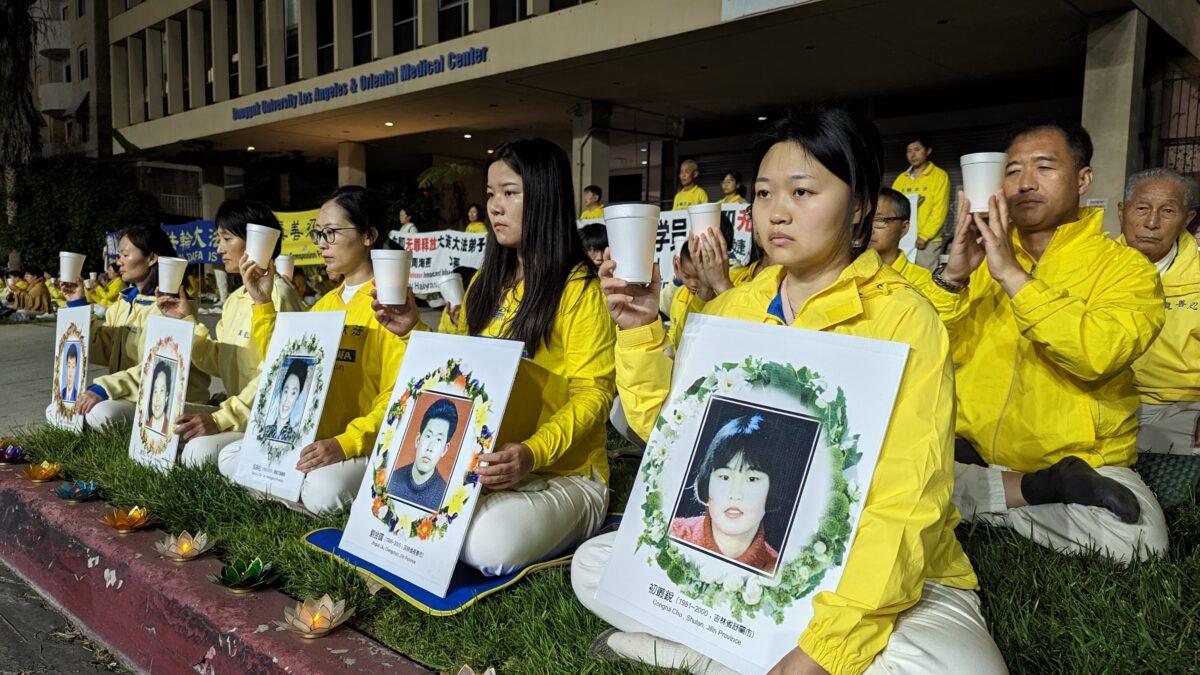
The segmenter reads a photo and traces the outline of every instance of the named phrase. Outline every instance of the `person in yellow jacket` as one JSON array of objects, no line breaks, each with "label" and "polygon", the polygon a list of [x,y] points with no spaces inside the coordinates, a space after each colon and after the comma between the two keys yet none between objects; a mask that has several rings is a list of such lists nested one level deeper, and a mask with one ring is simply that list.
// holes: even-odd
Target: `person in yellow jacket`
[{"label": "person in yellow jacket", "polygon": [[1168,169],[1157,168],[1135,173],[1128,178],[1123,202],[1118,206],[1124,243],[1142,252],[1157,269],[1164,289],[1165,324],[1162,331],[1150,347],[1133,365],[1135,382],[1139,395],[1137,451],[1179,454],[1200,454],[1200,258],[1196,239],[1184,228],[1195,216],[1200,198],[1194,181]]},{"label": "person in yellow jacket", "polygon": [[57,279],[51,277],[49,271],[43,271],[43,280],[51,299],[53,308],[61,308],[66,306],[66,298],[62,291]]},{"label": "person in yellow jacket", "polygon": [[[191,354],[192,366],[221,379],[228,396],[213,412],[185,412],[175,422],[175,429],[181,440],[180,462],[188,467],[216,462],[221,449],[243,437],[258,386],[262,357],[252,340],[251,330],[253,301],[244,286],[230,293],[222,307],[221,316],[215,328],[215,336],[201,323],[196,323]],[[280,229],[279,221],[267,205],[255,201],[233,200],[221,204],[214,217],[217,249],[227,273],[240,273],[239,263],[245,252],[247,223]],[[303,311],[305,306],[292,285],[280,276],[276,276],[271,294],[272,302],[277,311]],[[180,319],[191,318],[191,306],[185,299],[160,294],[157,305],[164,315]],[[280,246],[278,240],[272,258],[278,255]]]},{"label": "person in yellow jacket", "polygon": [[487,224],[482,221],[483,214],[480,205],[474,203],[468,206],[467,213],[467,218],[468,222],[465,228],[465,233],[482,234],[487,234],[488,230]]},{"label": "person in yellow jacket", "polygon": [[[518,340],[526,348],[494,452],[481,455],[480,482],[488,490],[477,507],[463,545],[460,560],[487,575],[502,575],[559,554],[595,533],[603,523],[609,498],[605,424],[613,399],[613,328],[595,272],[576,233],[571,180],[555,181],[550,176],[570,177],[569,159],[560,147],[546,139],[523,139],[497,147],[487,171],[488,210],[493,228],[483,265],[470,286],[456,324],[444,319],[440,329],[448,333]],[[405,308],[377,306],[380,323],[403,337],[419,321],[410,302]]]},{"label": "person in yellow jacket", "polygon": [[915,194],[919,196],[917,225],[918,229],[916,246],[918,250],[916,264],[929,269],[935,268],[940,260],[943,228],[948,212],[950,201],[950,183],[948,174],[929,159],[933,151],[933,147],[925,136],[914,136],[907,140],[905,148],[909,167],[894,180],[892,188],[905,195]]},{"label": "person in yellow jacket", "polygon": [[[158,227],[134,226],[120,233],[118,250],[121,278],[129,285],[116,303],[107,308],[102,322],[93,320],[90,330],[89,349],[89,363],[106,365],[110,373],[96,378],[76,403],[75,411],[85,415],[85,424],[92,428],[131,421],[135,408],[139,382],[134,372],[140,370],[148,316],[161,314],[156,304],[158,281],[158,257],[176,257],[176,252],[168,236]],[[209,397],[210,376],[193,367],[189,373],[186,400],[193,405],[205,403]],[[63,290],[68,299],[68,306],[81,306],[87,304],[82,284],[63,284]]]},{"label": "person in yellow jacket", "polygon": [[24,272],[25,289],[18,296],[18,315],[30,318],[50,313],[53,308],[52,298],[40,268],[27,266]]},{"label": "person in yellow jacket", "polygon": [[[761,161],[755,186],[753,228],[776,265],[707,304],[703,313],[741,320],[903,342],[911,348],[859,525],[837,588],[812,597],[813,616],[807,626],[794,626],[799,643],[770,673],[928,673],[1003,673],[1006,668],[978,607],[976,576],[953,531],[960,517],[951,502],[954,386],[947,334],[928,302],[866,246],[879,186],[881,154],[874,126],[843,110],[819,107],[786,114],[769,128],[766,136],[775,141]],[[617,383],[634,429],[649,434],[669,393],[673,364],[654,293],[612,277],[615,262],[607,261],[600,272],[609,310],[617,324]],[[655,637],[657,631],[595,602],[595,592],[616,535],[604,534],[582,545],[573,558],[571,579],[578,600],[620,631],[604,633],[591,648],[594,654],[635,659],[664,668],[686,668],[694,672],[720,670],[706,658],[683,646]],[[730,345],[731,359],[750,355]]]},{"label": "person in yellow jacket", "polygon": [[883,261],[897,271],[925,296],[933,284],[931,271],[910,261],[898,245],[908,231],[911,214],[911,203],[904,195],[890,188],[881,188],[879,203],[874,219],[869,245],[878,253]]},{"label": "person in yellow jacket", "polygon": [[698,163],[689,159],[681,162],[679,172],[680,188],[674,197],[672,210],[682,210],[690,206],[709,202],[707,192],[695,182],[700,174]]},{"label": "person in yellow jacket", "polygon": [[604,210],[605,206],[602,202],[603,189],[597,185],[588,185],[583,192],[583,206],[579,218],[581,220],[602,220],[604,217]]},{"label": "person in yellow jacket", "polygon": [[723,195],[719,203],[726,204],[747,204],[748,202],[745,196],[745,189],[743,183],[743,178],[741,172],[736,170],[727,170],[722,178],[721,187]]},{"label": "person in yellow jacket", "polygon": [[105,282],[92,284],[90,289],[86,289],[85,298],[93,306],[107,307],[117,302],[126,283],[122,280],[120,271],[117,261],[108,265],[105,272]]},{"label": "person in yellow jacket", "polygon": [[[322,206],[310,236],[319,247],[328,273],[337,273],[342,283],[318,300],[309,312],[346,311],[346,318],[326,401],[317,426],[316,441],[302,448],[296,468],[306,474],[298,502],[289,505],[317,515],[337,510],[352,500],[360,484],[408,342],[389,333],[376,322],[371,304],[374,287],[370,250],[383,245],[387,223],[385,204],[377,194],[359,186],[345,186],[335,190]],[[272,298],[276,286],[273,261],[269,270],[261,270],[247,255],[239,262],[245,288],[252,301],[251,339],[261,358],[266,355],[278,314]],[[230,479],[235,475],[242,445],[236,441],[222,448],[217,461],[221,474]]]},{"label": "person in yellow jacket", "polygon": [[958,403],[955,500],[965,518],[1008,527],[1042,545],[1068,554],[1094,548],[1121,562],[1166,552],[1168,536],[1161,506],[1135,471],[1138,397],[1131,365],[1146,351],[1164,325],[1162,286],[1152,265],[1139,253],[1108,238],[1102,230],[1103,211],[1077,206],[1092,182],[1090,136],[1076,121],[1033,122],[1016,129],[1007,150],[1009,160],[1002,189],[990,198],[988,215],[969,213],[970,204],[960,192],[957,224],[947,264],[933,275],[935,286],[928,295],[949,329],[956,369]]}]

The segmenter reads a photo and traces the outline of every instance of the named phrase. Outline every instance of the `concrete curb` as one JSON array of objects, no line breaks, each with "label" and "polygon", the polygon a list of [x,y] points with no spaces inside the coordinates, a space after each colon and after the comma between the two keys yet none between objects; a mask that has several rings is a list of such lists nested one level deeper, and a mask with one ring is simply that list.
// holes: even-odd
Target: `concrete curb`
[{"label": "concrete curb", "polygon": [[293,599],[273,590],[235,596],[208,581],[207,576],[219,572],[220,562],[211,557],[180,565],[158,555],[152,544],[165,535],[156,529],[121,536],[98,520],[107,508],[103,503],[69,505],[50,494],[52,483],[34,484],[19,476],[17,467],[0,465],[0,558],[90,635],[136,670],[148,672],[249,673],[426,673],[425,669],[350,628],[342,627],[323,639],[309,641],[273,625]]}]

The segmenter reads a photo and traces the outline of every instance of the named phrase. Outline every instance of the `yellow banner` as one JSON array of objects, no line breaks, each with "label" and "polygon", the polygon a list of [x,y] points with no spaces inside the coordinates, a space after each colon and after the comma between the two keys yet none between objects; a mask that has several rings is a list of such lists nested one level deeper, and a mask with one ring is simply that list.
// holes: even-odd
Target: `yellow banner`
[{"label": "yellow banner", "polygon": [[309,236],[309,232],[315,225],[319,209],[299,212],[278,212],[274,213],[282,227],[282,254],[292,256],[296,266],[324,264],[318,246],[312,242]]}]

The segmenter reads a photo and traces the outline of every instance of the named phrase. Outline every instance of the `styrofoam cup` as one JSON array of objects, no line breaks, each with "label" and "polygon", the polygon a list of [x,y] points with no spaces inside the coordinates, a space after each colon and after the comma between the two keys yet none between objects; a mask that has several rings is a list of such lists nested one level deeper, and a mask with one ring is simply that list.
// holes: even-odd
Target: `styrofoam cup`
[{"label": "styrofoam cup", "polygon": [[89,274],[89,278],[91,282],[95,283],[97,280],[97,276],[98,276],[96,272],[90,272]]},{"label": "styrofoam cup", "polygon": [[79,283],[82,269],[86,256],[82,254],[64,251],[60,253],[60,278],[63,283]]},{"label": "styrofoam cup", "polygon": [[372,250],[371,255],[374,273],[374,278],[378,301],[384,305],[401,305],[406,302],[408,281],[412,258],[412,252],[403,250]]},{"label": "styrofoam cup", "polygon": [[446,277],[443,277],[439,283],[439,292],[448,305],[454,307],[458,307],[462,305],[464,297],[464,291],[462,277],[458,274],[453,274]]},{"label": "styrofoam cup", "polygon": [[158,273],[159,291],[164,294],[172,295],[177,294],[185,274],[188,262],[184,259],[176,257],[158,257]]},{"label": "styrofoam cup", "polygon": [[659,206],[643,204],[619,204],[608,206],[603,210],[609,242],[610,256],[617,263],[614,276],[630,283],[645,284],[652,280],[656,236],[659,224]]},{"label": "styrofoam cup", "polygon": [[267,268],[274,252],[274,247],[280,236],[281,232],[277,229],[257,224],[249,223],[246,227],[246,251],[250,258],[261,268]]},{"label": "styrofoam cup", "polygon": [[689,222],[689,235],[696,236],[707,229],[715,229],[719,231],[721,219],[721,205],[717,203],[704,203],[687,207]]},{"label": "styrofoam cup", "polygon": [[1008,159],[1006,153],[985,152],[965,155],[960,158],[960,164],[962,169],[964,194],[970,202],[970,212],[975,213],[987,213],[990,196],[1001,188]]},{"label": "styrofoam cup", "polygon": [[288,255],[280,255],[275,259],[276,270],[279,275],[290,277],[294,271],[294,260],[292,256]]}]

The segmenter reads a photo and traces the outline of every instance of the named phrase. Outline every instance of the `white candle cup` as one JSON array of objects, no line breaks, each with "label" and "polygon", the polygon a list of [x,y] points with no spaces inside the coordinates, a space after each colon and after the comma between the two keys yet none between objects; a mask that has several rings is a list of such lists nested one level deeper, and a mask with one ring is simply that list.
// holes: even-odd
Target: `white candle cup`
[{"label": "white candle cup", "polygon": [[403,250],[372,250],[371,254],[377,298],[381,305],[402,305],[406,302],[408,281],[412,258],[412,252]]},{"label": "white candle cup", "polygon": [[462,305],[464,297],[464,289],[461,275],[457,274],[453,274],[445,277],[439,282],[439,291],[442,297],[449,306],[454,307],[458,307]]},{"label": "white candle cup", "polygon": [[251,223],[246,225],[246,252],[259,268],[267,269],[273,255],[275,246],[281,234],[280,230],[265,226]]},{"label": "white candle cup", "polygon": [[174,295],[178,293],[185,274],[188,263],[185,259],[174,257],[158,257],[158,287],[161,294]]},{"label": "white candle cup", "polygon": [[294,271],[294,260],[292,256],[288,255],[279,255],[275,260],[276,272],[282,276],[291,277]]},{"label": "white candle cup", "polygon": [[63,283],[70,283],[75,284],[80,282],[80,278],[83,266],[86,256],[81,254],[66,251],[60,253],[60,278]]},{"label": "white candle cup", "polygon": [[89,274],[89,278],[91,282],[95,283],[97,280],[97,276],[98,276],[96,272],[90,272]]},{"label": "white candle cup", "polygon": [[970,203],[970,212],[975,213],[987,213],[990,196],[1001,188],[1008,159],[1006,153],[987,152],[964,155],[960,158],[963,180],[963,191]]},{"label": "white candle cup", "polygon": [[656,237],[659,224],[659,206],[643,204],[619,204],[606,207],[604,213],[611,259],[617,263],[614,276],[630,283],[647,284],[652,281]]},{"label": "white candle cup", "polygon": [[689,235],[697,236],[706,229],[715,229],[719,231],[721,222],[721,205],[717,203],[705,203],[687,207],[689,223]]}]

